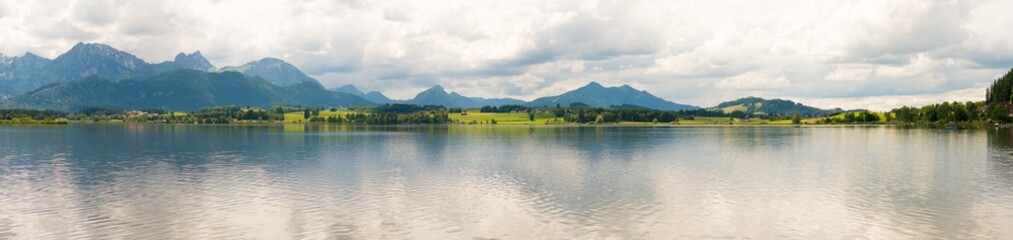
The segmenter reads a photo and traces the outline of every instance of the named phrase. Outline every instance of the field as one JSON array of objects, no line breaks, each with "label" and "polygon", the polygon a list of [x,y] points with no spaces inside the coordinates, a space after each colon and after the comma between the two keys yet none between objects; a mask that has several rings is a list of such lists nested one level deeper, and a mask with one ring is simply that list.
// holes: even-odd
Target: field
[{"label": "field", "polygon": [[61,118],[49,120],[36,120],[28,118],[16,118],[11,120],[0,120],[0,124],[18,124],[35,125],[40,124],[44,125],[55,124],[68,124],[69,120],[65,118]]},{"label": "field", "polygon": [[697,125],[718,124],[728,124],[732,122],[740,122],[742,119],[732,119],[728,117],[696,117],[692,120],[682,119],[678,120],[680,125]]},{"label": "field", "polygon": [[[283,121],[286,123],[298,123],[309,122],[309,120],[304,118],[304,111],[299,111],[297,112],[293,112],[285,113],[284,116],[285,120]],[[349,113],[356,113],[355,111],[341,110],[334,111],[326,110],[320,110],[319,117],[325,118],[331,116],[343,116]]]},{"label": "field", "polygon": [[[695,117],[695,120],[680,120],[679,125],[791,125],[792,123],[791,119],[779,120],[767,120],[756,118],[746,120],[746,119],[724,117]],[[813,119],[809,122],[806,122],[810,119],[805,119],[802,123],[813,124],[819,119]]]},{"label": "field", "polygon": [[[448,115],[452,122],[462,124],[491,124],[494,119],[496,124],[507,125],[533,125],[556,124],[569,124],[564,122],[562,118],[557,118],[551,113],[539,113],[535,114],[535,120],[531,121],[527,113],[523,112],[517,113],[480,113],[478,109],[465,109],[466,114],[456,113],[449,113]],[[766,120],[755,118],[747,120],[738,118],[720,117],[695,117],[693,120],[681,119],[676,123],[657,123],[668,125],[780,125],[792,125],[791,119],[777,120]],[[309,121],[304,119],[304,114],[302,111],[285,113],[285,123],[304,123]],[[321,110],[319,117],[338,116],[343,116],[349,113],[357,113],[356,111],[344,110],[331,111],[329,110]],[[802,120],[802,124],[819,124],[823,121],[824,117],[806,118]],[[646,122],[622,122],[621,125],[654,125],[654,123]],[[884,113],[880,112],[872,112],[880,117],[880,123],[885,123]],[[828,116],[833,119],[844,119],[844,113]]]},{"label": "field", "polygon": [[481,113],[476,109],[466,109],[466,114],[456,113],[450,113],[449,116],[452,121],[462,123],[491,124],[492,120],[495,120],[497,124],[530,125],[535,125],[551,123],[562,123],[562,118],[556,118],[552,113],[541,113],[535,114],[535,120],[531,121],[528,114],[523,112],[519,113]]},{"label": "field", "polygon": [[[874,114],[879,118],[878,123],[885,123],[887,122],[886,117],[885,117],[887,113],[881,112],[869,112],[873,114]],[[824,119],[824,117],[820,117],[818,118],[808,118],[804,120],[803,119],[803,123],[813,124],[818,123]],[[843,120],[845,115],[846,114],[858,114],[857,112],[853,112],[853,113],[840,113],[827,117],[829,118],[837,120]]]}]

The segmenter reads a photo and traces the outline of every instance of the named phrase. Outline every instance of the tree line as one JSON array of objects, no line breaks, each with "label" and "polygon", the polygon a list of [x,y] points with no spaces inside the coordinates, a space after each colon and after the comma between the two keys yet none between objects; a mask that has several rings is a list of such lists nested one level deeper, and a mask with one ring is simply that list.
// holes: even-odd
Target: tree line
[{"label": "tree line", "polygon": [[529,107],[518,105],[503,105],[501,106],[483,106],[478,110],[482,113],[501,113],[522,112],[529,111]]},{"label": "tree line", "polygon": [[[112,121],[202,124],[260,123],[280,122],[285,120],[285,115],[298,112],[302,114],[302,120],[314,123],[373,124],[441,124],[450,122],[446,108],[441,107],[394,104],[360,109],[364,112],[321,115],[325,108],[306,108],[295,106],[275,106],[269,109],[233,106],[223,106],[209,107],[186,113],[175,112],[162,109],[128,110],[124,109],[95,107],[82,109],[74,113],[50,110],[0,109],[0,120],[4,123],[43,123],[56,122],[60,118],[63,124],[68,120],[87,122],[99,122]],[[330,108],[331,112],[337,112],[338,108]]]},{"label": "tree line", "polygon": [[0,123],[19,124],[65,124],[68,122],[63,118],[66,118],[67,114],[63,112],[50,110],[36,110],[14,109],[0,109]]},{"label": "tree line", "polygon": [[[974,102],[945,102],[918,107],[908,107],[906,106],[894,109],[889,112],[894,116],[897,121],[911,123],[937,123],[958,122],[981,121],[988,120],[1008,122],[1008,113],[993,116],[987,112],[987,107],[986,102],[982,101]],[[995,110],[1006,109],[1003,107],[998,108],[992,108]]]},{"label": "tree line", "polygon": [[569,108],[567,109],[561,109],[554,112],[557,117],[562,117],[566,122],[581,123],[596,123],[631,122],[649,122],[670,123],[678,120],[679,116],[675,111],[666,111],[642,109],[619,109],[597,108]]},{"label": "tree line", "polygon": [[987,105],[992,106],[995,104],[1005,103],[1010,102],[1013,94],[1013,68],[1008,73],[993,82],[986,90],[986,99],[985,101]]}]

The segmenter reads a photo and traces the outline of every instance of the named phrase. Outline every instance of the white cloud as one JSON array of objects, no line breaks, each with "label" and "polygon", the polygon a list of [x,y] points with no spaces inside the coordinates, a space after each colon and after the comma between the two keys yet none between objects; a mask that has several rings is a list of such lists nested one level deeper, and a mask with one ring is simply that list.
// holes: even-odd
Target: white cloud
[{"label": "white cloud", "polygon": [[825,108],[833,108],[840,107],[844,109],[865,109],[877,111],[887,111],[900,106],[911,106],[920,107],[926,105],[938,103],[945,101],[952,102],[981,101],[986,88],[982,87],[975,87],[973,88],[961,89],[940,93],[909,95],[878,96],[872,97],[829,98],[790,98],[793,100],[805,103],[814,106]]},{"label": "white cloud", "polygon": [[537,91],[541,88],[547,79],[528,73],[522,75],[518,76],[495,77],[478,81],[469,81],[454,79],[446,79],[441,84],[449,91],[463,92],[478,96],[486,96],[525,97],[525,93]]},{"label": "white cloud", "polygon": [[837,82],[842,82],[846,84],[846,82],[859,82],[867,80],[872,76],[873,70],[870,66],[863,64],[862,65],[856,66],[841,65],[837,67],[837,69],[832,72],[825,77],[826,81]]},{"label": "white cloud", "polygon": [[790,87],[791,83],[783,73],[773,73],[749,72],[721,80],[714,85],[716,89],[750,90],[779,89]]},{"label": "white cloud", "polygon": [[1013,28],[995,27],[1013,24],[1013,17],[1005,13],[1013,4],[1002,0],[962,1],[900,0],[760,1],[736,0],[700,1],[674,1],[652,0],[549,1],[437,0],[433,1],[219,0],[175,1],[46,0],[36,1],[0,0],[0,51],[7,55],[19,55],[27,51],[53,58],[78,42],[104,42],[155,63],[170,59],[177,53],[201,50],[215,65],[236,65],[264,57],[277,57],[289,61],[330,87],[352,83],[364,89],[380,90],[396,98],[410,98],[419,90],[438,84],[467,95],[526,98],[557,94],[594,80],[607,85],[630,84],[671,100],[705,106],[745,95],[807,99],[898,99],[895,104],[916,100],[896,96],[936,95],[983,86],[1013,66]]},{"label": "white cloud", "polygon": [[768,45],[762,41],[769,38],[763,29],[752,29],[746,33],[740,32],[730,27],[726,27],[719,31],[710,39],[703,41],[701,45],[688,52],[660,58],[654,61],[661,69],[677,76],[689,77],[712,76],[716,77],[737,75],[755,68],[763,59],[757,58],[758,55],[766,55]]}]

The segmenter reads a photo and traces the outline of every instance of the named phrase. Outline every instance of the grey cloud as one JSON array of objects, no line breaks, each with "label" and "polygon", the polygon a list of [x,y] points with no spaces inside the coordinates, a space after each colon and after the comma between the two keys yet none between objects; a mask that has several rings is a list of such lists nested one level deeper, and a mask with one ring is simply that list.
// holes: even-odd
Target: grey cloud
[{"label": "grey cloud", "polygon": [[[530,97],[559,93],[593,80],[610,85],[627,83],[650,91],[661,97],[705,106],[730,98],[752,95],[813,99],[845,97],[873,98],[877,96],[939,94],[980,86],[1013,66],[1013,49],[1008,42],[1013,31],[995,27],[1013,24],[1013,18],[1001,10],[1010,7],[1009,1],[994,0],[974,1],[833,1],[786,3],[735,1],[676,2],[647,0],[639,1],[464,1],[460,2],[280,1],[0,1],[0,44],[6,52],[28,50],[52,57],[76,42],[104,42],[153,62],[171,59],[177,52],[201,50],[216,66],[237,65],[265,57],[283,58],[329,86],[356,84],[363,89],[380,90],[398,97],[410,97],[411,91],[439,84],[467,95]],[[826,78],[838,68],[867,67],[869,74],[838,74],[833,82]],[[749,87],[729,86],[733,83],[759,85],[765,80],[772,84]],[[789,85],[774,77],[784,76]]]},{"label": "grey cloud", "polygon": [[981,68],[996,69],[1010,68],[1013,64],[1013,57],[1006,55],[1002,56],[990,55],[973,55],[968,58],[979,64]]},{"label": "grey cloud", "polygon": [[406,12],[403,9],[399,8],[388,8],[384,10],[384,19],[389,21],[404,22],[410,20],[410,18]]},{"label": "grey cloud", "polygon": [[70,40],[91,41],[98,39],[99,34],[78,26],[72,22],[67,20],[61,20],[57,21],[53,21],[32,30],[33,34],[41,38],[50,39],[66,39]]},{"label": "grey cloud", "polygon": [[917,5],[897,5],[890,9],[886,20],[881,22],[864,21],[858,25],[860,38],[854,39],[846,48],[848,57],[855,60],[872,62],[905,57],[909,54],[930,51],[953,44],[957,44],[968,34],[961,26],[969,16],[969,12],[973,9],[975,2],[965,1],[924,1]]},{"label": "grey cloud", "polygon": [[0,19],[7,17],[10,13],[11,12],[10,8],[6,2],[0,1]]},{"label": "grey cloud", "polygon": [[603,60],[619,56],[651,54],[658,52],[661,47],[660,39],[648,29],[640,29],[634,24],[625,23],[620,19],[597,18],[583,14],[578,15],[559,24],[545,29],[536,34],[534,38],[537,47],[522,55],[520,59],[522,63],[535,64],[558,59]]},{"label": "grey cloud", "polygon": [[136,1],[131,1],[124,4],[123,11],[117,20],[117,27],[120,32],[129,36],[163,36],[169,34],[174,31],[188,31],[187,26],[181,26],[177,25],[178,16],[170,8],[167,4],[160,2]]},{"label": "grey cloud", "polygon": [[75,20],[93,25],[106,25],[114,22],[119,13],[112,2],[107,0],[97,0],[93,1],[81,1],[71,6]]}]

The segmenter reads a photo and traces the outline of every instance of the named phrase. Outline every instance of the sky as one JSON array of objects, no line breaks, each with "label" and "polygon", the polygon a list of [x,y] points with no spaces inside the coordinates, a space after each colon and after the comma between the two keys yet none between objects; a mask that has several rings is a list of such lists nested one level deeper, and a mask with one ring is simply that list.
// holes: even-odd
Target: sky
[{"label": "sky", "polygon": [[190,0],[186,1],[68,0],[0,0],[0,53],[11,56],[30,52],[53,59],[78,42],[104,43],[153,63],[170,60],[179,52],[201,51],[216,67],[232,66],[271,56],[291,63],[330,88],[352,83],[363,90],[376,90],[402,100],[435,85],[469,96],[517,98],[527,100],[568,91],[593,81],[609,86],[627,84],[672,101],[706,107],[745,96],[789,99],[824,108],[838,107],[883,110],[904,105],[917,106],[936,102],[982,100],[987,84],[1013,69],[1013,14],[1013,0],[958,1],[874,0],[696,1],[556,1],[534,0],[400,1]]}]

